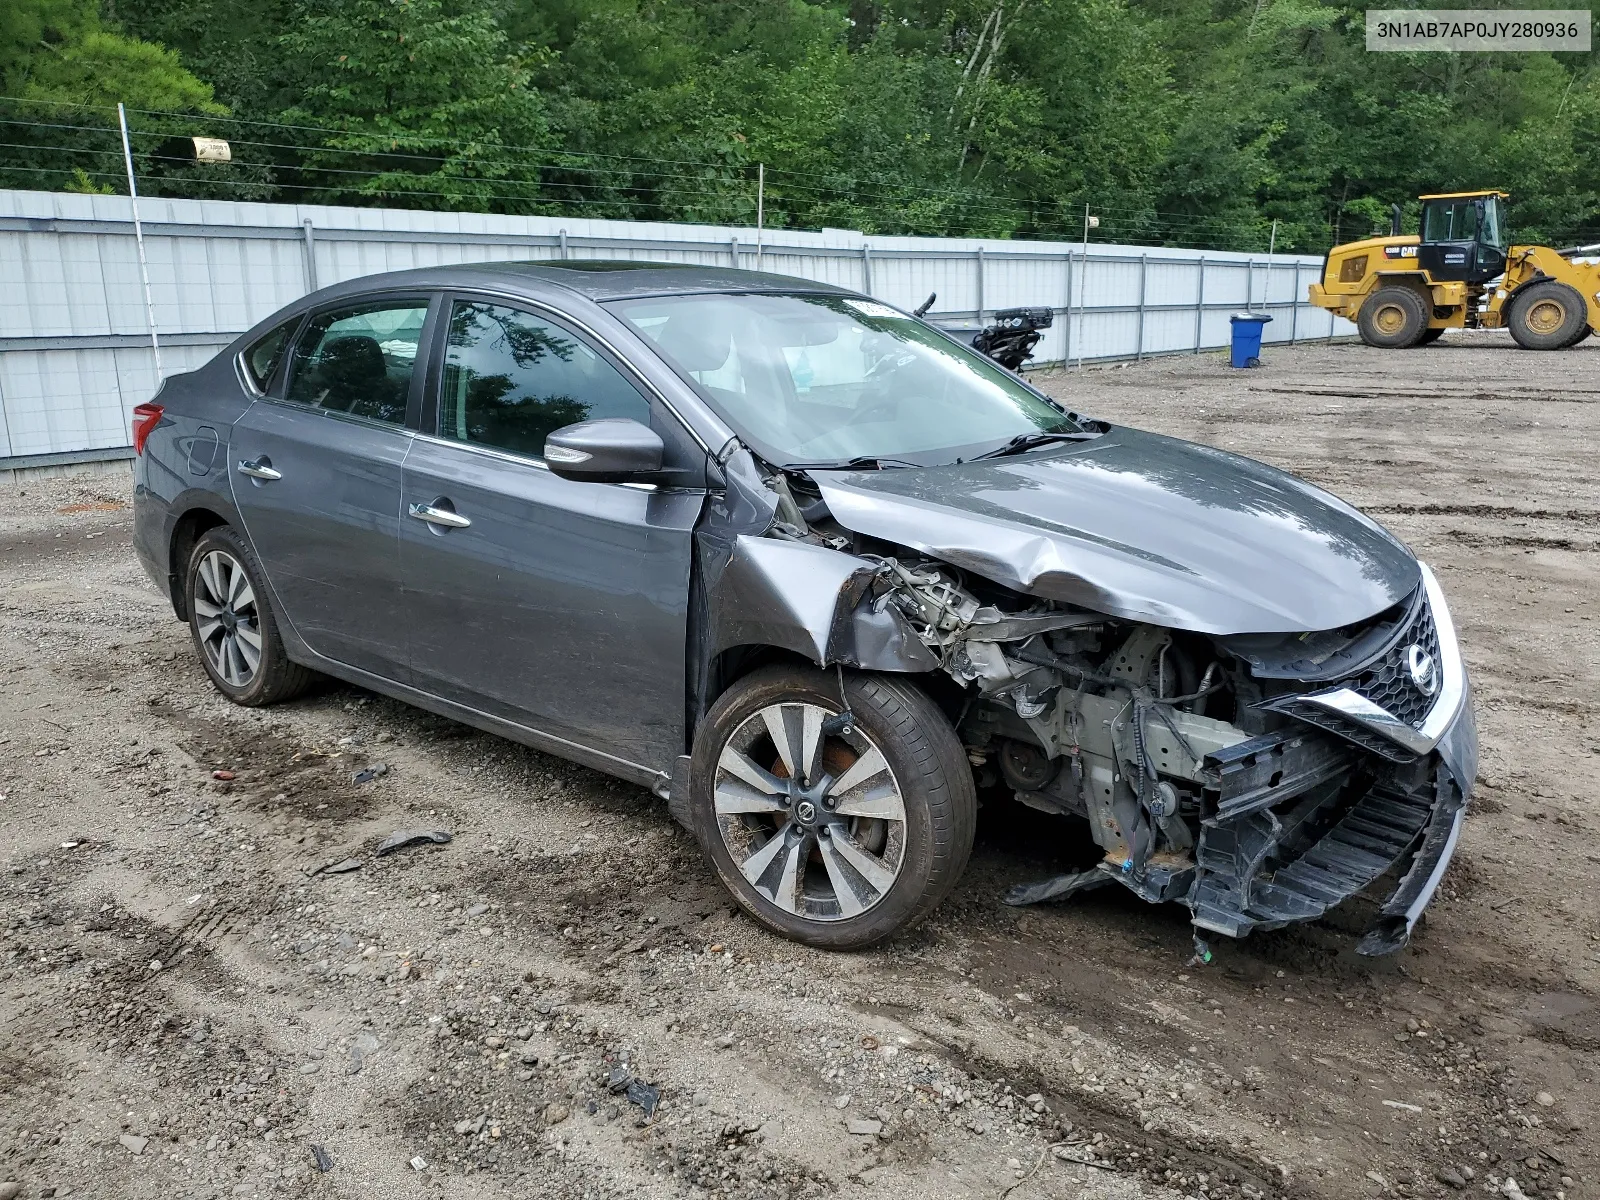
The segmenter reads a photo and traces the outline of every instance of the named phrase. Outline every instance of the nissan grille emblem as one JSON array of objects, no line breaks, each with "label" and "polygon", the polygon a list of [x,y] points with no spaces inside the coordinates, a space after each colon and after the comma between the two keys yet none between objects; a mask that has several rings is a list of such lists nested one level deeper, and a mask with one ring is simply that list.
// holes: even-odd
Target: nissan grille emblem
[{"label": "nissan grille emblem", "polygon": [[1408,670],[1412,682],[1423,695],[1431,697],[1438,689],[1438,674],[1434,657],[1417,644],[1411,644],[1406,653]]}]

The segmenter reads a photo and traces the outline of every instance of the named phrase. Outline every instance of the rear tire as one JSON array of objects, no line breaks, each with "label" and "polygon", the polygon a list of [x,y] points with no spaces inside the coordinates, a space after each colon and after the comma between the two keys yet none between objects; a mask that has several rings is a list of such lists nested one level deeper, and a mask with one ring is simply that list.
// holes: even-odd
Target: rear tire
[{"label": "rear tire", "polygon": [[1380,288],[1361,305],[1357,321],[1360,336],[1366,344],[1374,347],[1396,349],[1414,347],[1428,330],[1429,306],[1418,292],[1410,287],[1396,285]]},{"label": "rear tire", "polygon": [[1569,285],[1552,280],[1547,280],[1529,286],[1517,295],[1512,304],[1508,324],[1512,337],[1522,348],[1536,350],[1560,350],[1576,344],[1588,327],[1587,307],[1580,293]]},{"label": "rear tire", "polygon": [[1563,349],[1574,347],[1588,338],[1593,332],[1592,328],[1586,323],[1576,336],[1564,345]]},{"label": "rear tire", "polygon": [[1425,330],[1417,343],[1418,347],[1431,344],[1439,340],[1445,332],[1445,328],[1430,328]]},{"label": "rear tire", "polygon": [[[764,926],[786,937],[820,949],[849,950],[874,945],[925,918],[950,892],[967,865],[975,833],[977,801],[970,764],[947,717],[922,691],[903,679],[866,673],[847,674],[845,687],[855,728],[830,732],[820,723],[842,711],[837,675],[810,669],[773,666],[740,679],[717,700],[696,734],[688,795],[694,831],[723,882],[741,907]],[[773,730],[783,731],[789,750],[779,750]],[[809,741],[813,764],[801,763]],[[807,786],[790,789],[792,776]]]},{"label": "rear tire", "polygon": [[286,657],[260,565],[245,539],[229,525],[208,529],[195,543],[185,575],[185,595],[191,633],[203,664],[215,688],[236,704],[255,708],[288,700],[300,695],[318,676]]}]

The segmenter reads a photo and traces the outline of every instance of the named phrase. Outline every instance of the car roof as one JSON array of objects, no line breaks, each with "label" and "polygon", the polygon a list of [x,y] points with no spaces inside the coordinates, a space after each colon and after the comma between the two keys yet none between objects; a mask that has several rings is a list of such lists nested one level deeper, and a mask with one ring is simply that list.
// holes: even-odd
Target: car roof
[{"label": "car roof", "polygon": [[651,296],[704,293],[796,291],[848,295],[856,293],[830,284],[771,273],[702,265],[626,260],[580,260],[551,262],[547,261],[505,261],[444,265],[368,276],[347,280],[318,294],[319,298],[400,287],[459,288],[486,287],[524,291],[536,295],[558,289],[585,297],[594,302]]}]

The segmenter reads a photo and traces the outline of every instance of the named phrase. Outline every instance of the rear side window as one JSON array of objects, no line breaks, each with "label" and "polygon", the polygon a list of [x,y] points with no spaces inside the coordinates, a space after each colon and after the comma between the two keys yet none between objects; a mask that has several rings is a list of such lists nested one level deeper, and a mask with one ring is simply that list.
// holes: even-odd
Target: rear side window
[{"label": "rear side window", "polygon": [[440,436],[541,459],[546,435],[566,425],[590,419],[623,417],[649,424],[649,402],[608,361],[568,330],[526,312],[476,301],[456,301],[451,311],[440,403]]},{"label": "rear side window", "polygon": [[408,301],[387,300],[322,312],[313,316],[297,342],[291,363],[287,400],[391,424],[403,424],[421,335],[427,312],[426,300]]},{"label": "rear side window", "polygon": [[243,358],[247,372],[258,390],[265,391],[278,367],[291,336],[300,319],[296,316],[276,327],[249,347],[244,353]]}]

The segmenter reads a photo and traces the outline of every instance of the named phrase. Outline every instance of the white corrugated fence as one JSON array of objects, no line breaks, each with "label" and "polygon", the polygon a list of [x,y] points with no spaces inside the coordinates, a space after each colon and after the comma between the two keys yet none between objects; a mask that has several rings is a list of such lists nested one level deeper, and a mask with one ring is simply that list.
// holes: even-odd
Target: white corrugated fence
[{"label": "white corrugated fence", "polygon": [[[1101,245],[995,239],[880,237],[844,230],[805,232],[622,221],[144,198],[140,204],[163,367],[168,374],[193,369],[255,322],[316,287],[377,272],[477,261],[607,258],[741,266],[839,284],[909,309],[936,291],[935,319],[975,321],[1008,307],[1051,306],[1057,320],[1033,356],[1038,363],[1124,359],[1226,346],[1231,313],[1247,308],[1272,315],[1266,341],[1287,342],[1352,333],[1353,326],[1305,303],[1305,286],[1318,276],[1320,258]],[[157,383],[128,198],[0,190],[0,470],[128,457],[130,410],[153,393]]]}]

